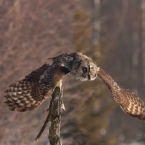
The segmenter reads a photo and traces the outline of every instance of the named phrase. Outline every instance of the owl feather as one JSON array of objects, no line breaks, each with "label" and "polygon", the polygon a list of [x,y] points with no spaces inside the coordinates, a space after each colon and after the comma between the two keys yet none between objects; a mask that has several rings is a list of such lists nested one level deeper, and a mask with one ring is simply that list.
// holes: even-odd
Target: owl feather
[{"label": "owl feather", "polygon": [[45,98],[49,97],[52,93],[58,81],[62,79],[62,77],[66,75],[67,71],[63,68],[60,66],[54,64],[52,65],[44,64],[44,65],[37,69],[38,70],[33,71],[22,80],[16,82],[16,83],[9,85],[7,89],[4,92],[7,94],[4,96],[6,99],[6,104],[9,108],[9,109],[13,111],[14,110],[21,112],[27,111],[28,110],[32,110],[41,104]]},{"label": "owl feather", "polygon": [[141,120],[145,120],[145,105],[143,101],[136,95],[129,90],[119,86],[103,69],[99,68],[98,71],[98,77],[102,79],[105,84],[106,84],[110,91],[114,99],[120,106],[123,111],[129,115],[132,116]]},{"label": "owl feather", "polygon": [[80,53],[66,53],[52,58],[52,65],[46,64],[45,64],[39,68],[33,71],[29,74],[25,76],[25,78],[10,85],[6,88],[4,92],[6,93],[4,97],[6,98],[5,104],[9,107],[9,109],[13,111],[14,110],[21,112],[27,111],[28,110],[32,110],[37,107],[43,102],[45,98],[49,97],[53,92],[58,82],[65,76],[69,73],[81,80],[92,80],[96,78],[96,69],[95,71],[96,65],[92,60],[88,57]]}]

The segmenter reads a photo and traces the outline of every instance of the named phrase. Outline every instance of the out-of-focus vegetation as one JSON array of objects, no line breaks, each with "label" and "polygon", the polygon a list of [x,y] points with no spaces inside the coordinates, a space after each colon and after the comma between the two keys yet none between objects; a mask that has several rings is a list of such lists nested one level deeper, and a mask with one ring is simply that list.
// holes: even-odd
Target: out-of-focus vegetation
[{"label": "out-of-focus vegetation", "polygon": [[[101,0],[76,0],[72,1],[68,0],[49,0],[51,1],[43,0],[39,1],[33,0],[30,1],[26,0],[0,0],[0,85],[1,91],[8,85],[22,78],[27,74],[47,61],[43,59],[54,56],[62,53],[69,52],[79,51],[93,58],[97,63],[97,65],[101,67],[115,79],[120,85],[130,89],[137,94],[144,100],[145,93],[144,89],[145,85],[145,64],[144,31],[145,27],[144,22],[145,8],[143,0]],[[107,88],[99,79],[91,82],[81,82],[71,77],[67,77],[63,80],[64,92],[64,102],[66,106],[66,112],[63,112],[61,133],[63,144],[72,145],[118,145],[124,143],[128,145],[135,141],[144,141],[144,123],[128,116],[119,108],[112,98]],[[12,112],[7,109],[4,103],[3,93],[0,92],[1,99],[0,114],[0,145],[16,144],[15,145],[47,144],[47,131],[45,131],[39,141],[35,142],[34,140],[42,125],[46,116],[46,110],[48,106],[49,99],[44,102],[41,106],[33,111],[22,113]]]}]

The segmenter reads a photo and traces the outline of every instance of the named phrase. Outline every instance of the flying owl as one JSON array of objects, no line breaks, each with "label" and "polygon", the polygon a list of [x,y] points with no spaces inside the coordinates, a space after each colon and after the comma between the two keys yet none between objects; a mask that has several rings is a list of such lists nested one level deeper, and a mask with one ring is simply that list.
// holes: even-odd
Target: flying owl
[{"label": "flying owl", "polygon": [[97,67],[95,63],[92,59],[81,53],[66,53],[52,58],[52,63],[51,65],[47,64],[42,65],[41,67],[33,71],[29,74],[25,76],[25,78],[10,85],[3,91],[7,94],[5,94],[6,102],[5,102],[9,109],[13,111],[15,110],[21,112],[27,111],[28,110],[32,110],[37,107],[43,102],[45,98],[49,97],[53,92],[57,84],[62,78],[68,74],[74,75],[73,76],[77,79],[78,79],[82,81],[93,80],[97,77],[97,71],[96,69]]},{"label": "flying owl", "polygon": [[140,98],[130,91],[126,89],[121,87],[106,73],[103,69],[98,67],[96,70],[97,70],[97,75],[100,79],[104,80],[103,81],[108,87],[114,99],[120,106],[123,111],[129,115],[137,118],[141,120],[145,120],[145,105],[144,103]]}]

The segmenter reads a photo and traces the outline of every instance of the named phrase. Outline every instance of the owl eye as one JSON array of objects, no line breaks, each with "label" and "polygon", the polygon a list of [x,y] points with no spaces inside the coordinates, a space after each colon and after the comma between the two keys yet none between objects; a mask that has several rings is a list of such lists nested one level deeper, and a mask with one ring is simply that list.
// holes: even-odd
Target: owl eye
[{"label": "owl eye", "polygon": [[93,66],[90,66],[90,71],[92,71],[93,70]]},{"label": "owl eye", "polygon": [[83,72],[87,72],[87,68],[85,67],[82,68]]}]

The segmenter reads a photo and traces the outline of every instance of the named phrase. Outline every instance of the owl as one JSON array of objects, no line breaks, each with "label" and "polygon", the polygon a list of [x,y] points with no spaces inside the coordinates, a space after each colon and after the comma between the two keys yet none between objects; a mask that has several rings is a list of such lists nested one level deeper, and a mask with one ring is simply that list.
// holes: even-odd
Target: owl
[{"label": "owl", "polygon": [[78,79],[82,81],[93,80],[97,77],[97,71],[96,69],[97,67],[95,63],[92,59],[81,53],[75,52],[77,53],[68,53],[60,55],[56,57],[51,58],[52,60],[52,64],[50,65],[46,63],[39,68],[33,71],[29,74],[25,76],[25,78],[10,85],[4,90],[6,100],[5,102],[9,109],[13,111],[15,110],[19,112],[23,112],[28,110],[32,110],[37,107],[47,98],[52,94],[55,88],[55,87],[60,80],[68,74],[74,75],[73,76],[77,79]]},{"label": "owl", "polygon": [[129,115],[133,117],[137,118],[141,120],[145,120],[145,105],[143,101],[136,95],[129,90],[119,86],[103,69],[98,67],[97,69],[96,69],[98,73],[97,74],[100,79],[102,79],[105,84],[106,84],[110,91],[114,99],[120,106],[123,111]]}]

